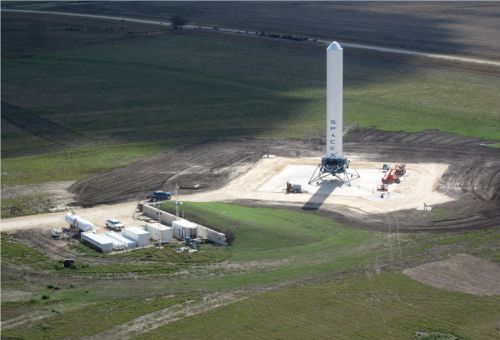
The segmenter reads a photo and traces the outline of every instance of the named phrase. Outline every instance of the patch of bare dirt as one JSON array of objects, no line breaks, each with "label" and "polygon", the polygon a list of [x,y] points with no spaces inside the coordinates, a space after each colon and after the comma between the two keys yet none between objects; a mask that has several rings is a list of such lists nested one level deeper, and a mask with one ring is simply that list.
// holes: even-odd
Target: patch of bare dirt
[{"label": "patch of bare dirt", "polygon": [[52,196],[55,201],[59,204],[66,204],[72,202],[74,199],[74,195],[68,191],[68,188],[77,181],[58,181],[56,182],[48,182],[40,184],[26,185],[17,185],[10,187],[4,186],[1,190],[1,194],[2,198],[7,199],[23,196],[27,196],[43,194],[48,194]]},{"label": "patch of bare dirt", "polygon": [[486,261],[468,254],[458,254],[449,259],[442,261],[424,264],[417,267],[406,269],[402,272],[418,281],[442,289],[463,292],[478,295],[485,295],[500,294],[500,266]]}]

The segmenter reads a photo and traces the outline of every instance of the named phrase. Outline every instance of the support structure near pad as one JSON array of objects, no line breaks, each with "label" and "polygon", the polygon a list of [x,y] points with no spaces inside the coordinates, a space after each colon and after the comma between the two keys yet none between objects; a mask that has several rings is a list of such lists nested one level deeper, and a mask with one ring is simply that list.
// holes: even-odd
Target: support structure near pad
[{"label": "support structure near pad", "polygon": [[356,174],[347,171],[350,165],[350,161],[344,155],[340,158],[332,158],[322,157],[322,163],[318,165],[311,178],[308,184],[312,183],[319,180],[323,181],[326,178],[331,175],[339,179],[351,186],[350,180],[361,177],[358,172],[353,168]]}]

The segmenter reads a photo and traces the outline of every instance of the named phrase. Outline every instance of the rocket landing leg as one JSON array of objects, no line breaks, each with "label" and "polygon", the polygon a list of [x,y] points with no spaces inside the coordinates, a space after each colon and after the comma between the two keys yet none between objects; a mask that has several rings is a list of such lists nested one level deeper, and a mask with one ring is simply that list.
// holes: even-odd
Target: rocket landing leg
[{"label": "rocket landing leg", "polygon": [[330,175],[335,177],[347,184],[349,186],[351,186],[350,179],[360,178],[359,174],[354,168],[355,174],[347,171],[351,162],[344,157],[337,159],[329,159],[324,157],[321,164],[318,165],[310,179],[308,185],[316,181],[322,181]]}]

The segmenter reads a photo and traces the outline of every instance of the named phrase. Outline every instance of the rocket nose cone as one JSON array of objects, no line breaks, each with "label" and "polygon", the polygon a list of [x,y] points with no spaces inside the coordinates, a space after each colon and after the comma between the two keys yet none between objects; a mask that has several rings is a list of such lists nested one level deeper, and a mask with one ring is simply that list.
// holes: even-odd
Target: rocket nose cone
[{"label": "rocket nose cone", "polygon": [[327,49],[328,50],[342,50],[341,46],[335,41],[331,43]]}]

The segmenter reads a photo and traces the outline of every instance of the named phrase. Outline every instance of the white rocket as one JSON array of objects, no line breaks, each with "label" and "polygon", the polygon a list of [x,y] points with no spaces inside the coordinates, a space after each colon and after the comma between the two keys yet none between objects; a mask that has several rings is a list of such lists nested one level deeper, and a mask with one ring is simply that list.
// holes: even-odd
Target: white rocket
[{"label": "white rocket", "polygon": [[339,158],[343,157],[342,150],[343,104],[343,50],[339,44],[334,40],[327,49],[327,133],[326,158]]}]

